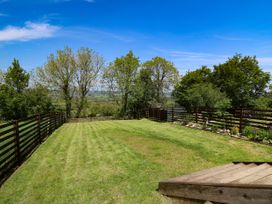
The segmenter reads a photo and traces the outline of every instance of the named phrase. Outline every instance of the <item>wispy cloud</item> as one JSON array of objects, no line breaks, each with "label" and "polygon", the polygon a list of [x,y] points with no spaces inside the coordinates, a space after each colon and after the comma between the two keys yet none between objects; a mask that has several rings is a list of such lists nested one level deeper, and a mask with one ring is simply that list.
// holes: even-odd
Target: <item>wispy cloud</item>
[{"label": "wispy cloud", "polygon": [[253,39],[240,37],[234,36],[219,35],[214,35],[214,38],[221,40],[230,41],[250,41]]},{"label": "wispy cloud", "polygon": [[215,64],[224,62],[228,57],[229,56],[224,55],[220,55],[209,53],[196,52],[192,52],[176,50],[171,50],[156,48],[154,48],[154,50],[162,54],[172,60],[174,63],[180,65],[178,66],[189,67],[196,66],[198,67],[202,65],[204,65],[211,66]]},{"label": "wispy cloud", "polygon": [[8,2],[10,0],[0,0],[0,4]]},{"label": "wispy cloud", "polygon": [[71,28],[67,28],[63,29],[62,34],[63,35],[66,37],[70,37],[75,38],[79,37],[81,39],[85,39],[90,40],[97,43],[102,42],[106,40],[114,40],[119,41],[125,43],[130,43],[135,41],[136,40],[129,35],[121,34],[109,31],[98,29],[86,27],[69,27]]},{"label": "wispy cloud", "polygon": [[86,2],[91,3],[95,3],[95,0],[83,0]]},{"label": "wispy cloud", "polygon": [[4,17],[9,16],[7,14],[3,13],[0,12],[0,17]]},{"label": "wispy cloud", "polygon": [[[192,52],[176,50],[172,50],[157,48],[153,48],[157,53],[162,55],[170,60],[178,67],[180,71],[184,73],[188,70],[193,70],[198,68],[203,65],[204,65],[208,66],[212,68],[214,64],[215,65],[224,63],[227,59],[233,56],[234,55],[222,55],[209,53],[197,52]],[[266,71],[270,71],[271,73],[272,67],[272,57],[263,57],[261,56],[256,58],[258,59],[260,66]]]},{"label": "wispy cloud", "polygon": [[36,39],[47,38],[53,37],[56,32],[60,29],[60,27],[48,24],[49,23],[40,23],[26,22],[24,26],[23,27],[9,26],[1,30],[0,31],[0,41],[27,41]]},{"label": "wispy cloud", "polygon": [[272,66],[272,57],[257,57],[258,62],[259,60],[260,65],[268,66],[266,65],[271,66]]}]

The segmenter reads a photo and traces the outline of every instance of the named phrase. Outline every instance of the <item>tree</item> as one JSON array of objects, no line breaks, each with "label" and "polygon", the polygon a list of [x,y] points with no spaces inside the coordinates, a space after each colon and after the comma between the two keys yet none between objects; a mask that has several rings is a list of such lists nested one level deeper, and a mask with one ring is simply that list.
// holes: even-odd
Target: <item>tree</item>
[{"label": "tree", "polygon": [[18,93],[15,89],[11,87],[6,84],[2,84],[1,86],[0,84],[0,115],[2,119],[7,120],[12,120],[27,117],[28,110],[27,99],[23,93]]},{"label": "tree", "polygon": [[231,103],[230,99],[228,99],[224,93],[220,92],[220,89],[215,87],[210,83],[201,83],[199,84],[194,84],[191,88],[186,91],[185,95],[185,99],[190,106],[191,110],[197,111],[201,109],[209,109],[207,110],[218,109],[223,110],[229,108]]},{"label": "tree", "polygon": [[256,57],[244,56],[238,54],[233,57],[229,59],[224,63],[217,66],[214,66],[214,70],[212,76],[212,81],[221,91],[226,93],[228,97],[232,100],[232,106],[236,108],[241,107],[246,107],[251,106],[251,102],[256,99],[266,94],[266,90],[270,77],[269,73],[263,72],[259,66]]},{"label": "tree", "polygon": [[67,47],[63,50],[59,50],[56,55],[52,54],[49,56],[47,61],[44,67],[38,69],[37,74],[40,80],[50,87],[53,90],[58,90],[61,94],[65,102],[66,114],[68,118],[71,116],[72,100],[74,96],[75,88],[76,65],[75,58],[71,49]]},{"label": "tree", "polygon": [[156,57],[149,61],[146,61],[143,65],[144,69],[147,69],[151,71],[151,79],[153,83],[154,87],[156,103],[163,104],[166,91],[167,92],[174,85],[178,78],[178,72],[174,65],[170,62],[163,58],[159,57]]},{"label": "tree", "polygon": [[102,57],[92,50],[91,50],[87,48],[82,48],[78,50],[76,58],[76,74],[77,92],[78,96],[77,103],[77,110],[76,117],[79,117],[86,101],[86,96],[89,92],[91,87],[93,86],[96,79],[98,75],[100,70],[102,69],[104,65],[104,61]]},{"label": "tree", "polygon": [[145,111],[150,107],[154,97],[154,87],[151,78],[151,70],[147,69],[141,69],[137,76],[137,77],[134,84],[132,88],[131,96],[129,99],[128,107],[129,109],[129,114],[133,116],[135,118],[139,118],[145,115]]},{"label": "tree", "polygon": [[8,69],[5,75],[4,74],[5,83],[9,86],[15,89],[17,93],[22,93],[22,92],[28,85],[30,76],[20,65],[18,60],[14,59],[11,66]]},{"label": "tree", "polygon": [[121,98],[121,109],[120,114],[123,115],[127,114],[128,102],[129,97],[131,93],[133,85],[135,81],[138,69],[140,65],[139,58],[135,57],[132,51],[129,51],[127,55],[120,58],[116,58],[114,62],[109,65],[104,74],[104,80],[109,90],[111,95],[115,98],[116,98],[116,94],[120,94]]},{"label": "tree", "polygon": [[211,76],[212,72],[208,67],[204,66],[202,66],[202,67],[196,70],[192,71],[186,73],[176,85],[174,89],[172,94],[177,102],[181,105],[187,108],[190,108],[190,104],[188,104],[188,100],[186,100],[186,91],[192,87],[193,85],[203,83],[209,83],[210,81]]},{"label": "tree", "polygon": [[38,84],[39,85],[36,85],[27,90],[26,91],[25,96],[27,100],[28,111],[28,115],[34,115],[42,113],[47,113],[55,110],[55,105],[54,107],[53,102],[50,91],[49,89],[43,86]]}]

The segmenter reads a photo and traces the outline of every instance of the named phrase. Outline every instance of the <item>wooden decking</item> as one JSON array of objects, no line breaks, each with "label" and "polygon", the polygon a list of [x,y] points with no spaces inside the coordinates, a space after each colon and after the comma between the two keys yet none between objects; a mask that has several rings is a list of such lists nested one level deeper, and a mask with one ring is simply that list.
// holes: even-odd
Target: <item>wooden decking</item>
[{"label": "wooden decking", "polygon": [[267,204],[272,204],[272,163],[263,162],[234,162],[229,164],[197,172],[192,174],[179,177],[159,182],[159,191],[164,195],[172,197],[176,197],[224,203]]}]

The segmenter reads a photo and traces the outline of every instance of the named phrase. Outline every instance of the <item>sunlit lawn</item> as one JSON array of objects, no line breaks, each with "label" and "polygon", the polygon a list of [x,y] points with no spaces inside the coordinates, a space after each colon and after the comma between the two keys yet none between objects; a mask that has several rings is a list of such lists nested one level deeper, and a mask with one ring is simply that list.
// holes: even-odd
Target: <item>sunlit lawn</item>
[{"label": "sunlit lawn", "polygon": [[272,161],[272,148],[267,146],[230,138],[205,131],[197,130],[166,123],[158,123],[145,120],[132,120],[130,121],[114,121],[71,123],[66,124],[59,129],[42,144],[38,149],[3,185],[0,190],[0,203],[120,203],[170,203],[169,199],[162,197],[156,190],[159,180],[181,175],[202,169],[234,161]]}]

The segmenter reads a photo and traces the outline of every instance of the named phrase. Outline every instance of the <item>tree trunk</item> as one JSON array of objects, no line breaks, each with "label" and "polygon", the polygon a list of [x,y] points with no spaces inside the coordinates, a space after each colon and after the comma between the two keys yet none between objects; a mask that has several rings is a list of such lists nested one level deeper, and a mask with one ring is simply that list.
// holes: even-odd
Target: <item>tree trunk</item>
[{"label": "tree trunk", "polygon": [[80,99],[79,103],[77,107],[77,110],[76,117],[79,118],[82,111],[83,110],[84,102],[85,97],[80,97]]},{"label": "tree trunk", "polygon": [[71,101],[70,100],[66,100],[66,114],[67,118],[70,118],[71,116]]},{"label": "tree trunk", "polygon": [[123,106],[122,114],[125,115],[127,111],[128,95],[128,93],[125,93],[124,97]]}]

